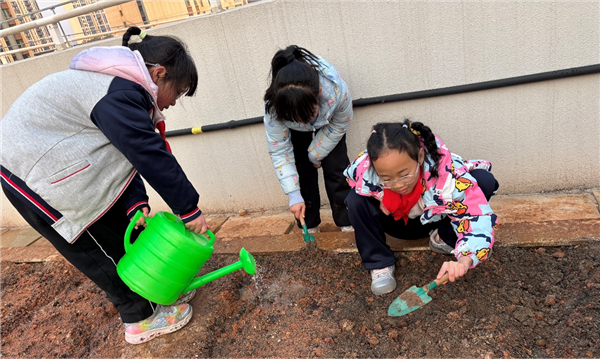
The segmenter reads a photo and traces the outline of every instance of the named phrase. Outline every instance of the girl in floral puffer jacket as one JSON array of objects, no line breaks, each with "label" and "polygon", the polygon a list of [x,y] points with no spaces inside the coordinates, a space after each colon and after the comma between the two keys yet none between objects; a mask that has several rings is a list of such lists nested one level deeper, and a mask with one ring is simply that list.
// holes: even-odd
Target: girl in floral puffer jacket
[{"label": "girl in floral puffer jacket", "polygon": [[490,171],[492,166],[488,161],[474,160],[465,161],[457,155],[451,154],[445,144],[422,123],[406,120],[402,123],[380,123],[375,125],[367,144],[367,151],[360,154],[344,173],[353,189],[346,199],[350,220],[355,230],[356,243],[365,268],[371,271],[373,294],[380,295],[393,291],[397,285],[394,276],[396,258],[386,242],[385,232],[400,239],[417,239],[429,235],[431,249],[437,253],[454,254],[458,261],[445,261],[438,274],[438,279],[448,273],[450,281],[454,281],[489,256],[494,242],[494,230],[498,219],[487,202],[498,189],[498,183]]}]

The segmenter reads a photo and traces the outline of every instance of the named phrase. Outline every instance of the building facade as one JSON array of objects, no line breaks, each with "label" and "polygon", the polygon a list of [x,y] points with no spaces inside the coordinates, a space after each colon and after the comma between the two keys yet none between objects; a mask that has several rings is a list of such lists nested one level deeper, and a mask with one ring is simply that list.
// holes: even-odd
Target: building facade
[{"label": "building facade", "polygon": [[[20,59],[28,58],[48,52],[54,51],[53,40],[47,27],[42,26],[34,29],[24,31],[8,37],[0,39],[0,49],[2,53],[11,52],[3,56],[0,52],[0,60],[3,64],[13,62]],[[44,16],[39,11],[40,9],[36,0],[4,0],[0,2],[0,19],[3,23],[2,27],[5,28],[40,19]],[[31,48],[33,49],[21,51],[14,50]],[[49,46],[41,46],[47,44]]]},{"label": "building facade", "polygon": [[[100,34],[106,33],[112,30],[104,10],[100,10],[69,19],[70,25],[74,33],[75,38],[85,37],[86,38],[83,42],[93,41],[101,38]],[[66,12],[77,8],[91,4],[96,2],[96,0],[79,0],[73,2],[65,3],[64,8]],[[98,38],[93,36],[98,34]]]},{"label": "building facade", "polygon": [[[84,42],[96,40],[102,33],[111,32],[111,36],[118,36],[131,26],[149,27],[163,23],[180,20],[193,16],[211,12],[211,6],[208,0],[165,1],[161,0],[136,0],[111,7],[71,19],[69,21],[74,32],[73,42]],[[66,11],[97,2],[97,0],[80,0],[63,5]]]}]

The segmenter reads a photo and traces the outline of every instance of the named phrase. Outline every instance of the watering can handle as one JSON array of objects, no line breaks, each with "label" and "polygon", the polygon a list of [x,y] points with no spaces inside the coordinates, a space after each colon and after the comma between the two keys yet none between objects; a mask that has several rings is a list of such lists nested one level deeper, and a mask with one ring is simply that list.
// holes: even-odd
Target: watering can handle
[{"label": "watering can handle", "polygon": [[138,210],[133,217],[130,222],[127,228],[124,238],[124,242],[125,252],[129,251],[128,250],[132,245],[130,239],[130,237],[131,233],[136,225],[136,222],[142,217],[147,218],[143,215],[142,211]]},{"label": "watering can handle", "polygon": [[205,235],[208,235],[210,239],[209,243],[214,243],[215,239],[215,236],[212,231],[211,231],[207,229],[207,232],[206,230]]}]

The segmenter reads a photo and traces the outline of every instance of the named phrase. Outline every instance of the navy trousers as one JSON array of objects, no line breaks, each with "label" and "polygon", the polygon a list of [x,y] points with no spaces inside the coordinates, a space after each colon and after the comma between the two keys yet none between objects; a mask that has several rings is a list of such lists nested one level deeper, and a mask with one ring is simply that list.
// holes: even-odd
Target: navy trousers
[{"label": "navy trousers", "polygon": [[[294,150],[295,162],[299,177],[300,191],[306,205],[305,214],[305,221],[308,228],[313,228],[318,226],[321,222],[319,210],[321,206],[318,179],[318,171],[310,161],[308,157],[308,149],[313,139],[314,133],[291,130],[291,140]],[[325,187],[332,211],[332,216],[335,223],[338,227],[349,226],[350,222],[347,209],[344,202],[351,189],[343,173],[350,163],[347,155],[346,138],[345,134],[335,148],[331,151],[329,155],[321,160],[321,167],[323,172]]]},{"label": "navy trousers", "polygon": [[[129,221],[122,207],[121,198],[98,220],[89,227],[74,243],[70,244],[59,234],[41,217],[31,209],[20,199],[3,187],[4,194],[14,207],[33,228],[50,242],[67,260],[105,292],[108,298],[119,312],[123,323],[133,323],[146,319],[153,314],[156,304],[149,301],[131,290],[119,277],[116,268],[118,261],[125,255],[124,242],[124,235]],[[137,238],[137,232],[131,236]]]},{"label": "navy trousers", "polygon": [[[354,228],[357,248],[361,256],[364,267],[369,270],[384,268],[396,264],[396,257],[386,242],[386,233],[397,238],[411,240],[428,237],[430,231],[437,229],[440,237],[444,242],[454,248],[458,239],[449,218],[445,217],[441,221],[429,223],[424,225],[420,222],[420,217],[409,219],[406,225],[403,220],[395,221],[392,216],[386,216],[380,209],[380,201],[374,198],[359,195],[354,191],[350,191],[345,202],[348,209],[351,224]],[[488,201],[498,189],[499,185],[492,173],[485,170],[474,170],[469,173],[474,177]]]}]

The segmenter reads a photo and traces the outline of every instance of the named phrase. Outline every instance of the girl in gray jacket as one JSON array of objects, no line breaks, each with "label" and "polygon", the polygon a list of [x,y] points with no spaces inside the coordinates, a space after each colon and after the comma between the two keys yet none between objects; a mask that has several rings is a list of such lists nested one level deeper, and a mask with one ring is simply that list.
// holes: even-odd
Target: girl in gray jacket
[{"label": "girl in gray jacket", "polygon": [[[48,240],[65,258],[103,290],[119,312],[125,326],[125,339],[130,343],[137,344],[176,330],[184,326],[192,317],[192,307],[186,303],[162,307],[143,298],[126,286],[117,274],[116,265],[125,253],[123,239],[129,220],[137,210],[149,213],[148,199],[142,179],[146,180],[185,223],[187,228],[197,233],[207,231],[206,222],[198,206],[199,196],[172,154],[164,137],[164,118],[161,111],[175,104],[181,95],[193,96],[198,80],[196,67],[184,44],[172,37],[147,35],[136,27],[129,29],[123,37],[123,46],[95,47],[80,52],[71,62],[70,69],[47,76],[27,89],[13,104],[0,123],[2,127],[1,180],[6,197],[29,224]],[[194,293],[190,293],[179,302],[187,302]]]}]

